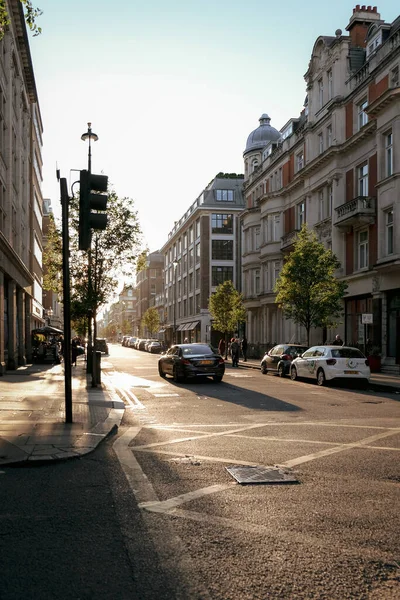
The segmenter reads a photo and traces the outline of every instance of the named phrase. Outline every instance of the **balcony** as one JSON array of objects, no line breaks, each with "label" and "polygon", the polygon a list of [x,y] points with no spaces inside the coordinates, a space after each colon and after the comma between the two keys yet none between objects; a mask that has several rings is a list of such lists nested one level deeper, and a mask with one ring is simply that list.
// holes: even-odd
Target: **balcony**
[{"label": "balcony", "polygon": [[296,229],[283,236],[281,239],[281,251],[287,250],[291,248],[294,244],[296,240],[299,230]]},{"label": "balcony", "polygon": [[376,199],[373,197],[360,196],[334,209],[336,212],[336,219],[335,226],[349,231],[351,228],[369,225],[374,223],[376,219]]}]

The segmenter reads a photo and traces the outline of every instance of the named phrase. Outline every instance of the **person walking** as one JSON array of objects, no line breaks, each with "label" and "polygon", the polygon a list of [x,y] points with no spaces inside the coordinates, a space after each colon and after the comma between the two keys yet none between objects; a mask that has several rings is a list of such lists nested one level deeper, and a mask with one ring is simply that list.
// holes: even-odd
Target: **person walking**
[{"label": "person walking", "polygon": [[246,336],[244,336],[241,343],[241,348],[244,362],[247,362],[247,350],[248,344]]},{"label": "person walking", "polygon": [[218,351],[220,355],[224,358],[226,358],[225,354],[226,348],[225,338],[221,338],[218,345]]},{"label": "person walking", "polygon": [[343,346],[344,343],[339,334],[337,334],[333,343],[332,344],[332,345],[339,346]]},{"label": "person walking", "polygon": [[79,338],[75,337],[72,339],[71,348],[72,356],[72,360],[71,362],[72,366],[76,366],[76,364],[78,353],[77,346],[78,348],[78,339]]},{"label": "person walking", "polygon": [[231,343],[231,348],[232,366],[234,367],[238,367],[239,361],[239,357],[240,347],[237,339],[236,338],[232,338]]}]

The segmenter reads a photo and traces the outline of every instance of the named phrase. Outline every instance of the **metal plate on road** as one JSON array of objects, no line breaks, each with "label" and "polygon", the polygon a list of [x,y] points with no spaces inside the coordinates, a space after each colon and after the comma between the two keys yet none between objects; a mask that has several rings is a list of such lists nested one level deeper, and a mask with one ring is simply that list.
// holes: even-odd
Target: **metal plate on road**
[{"label": "metal plate on road", "polygon": [[238,465],[236,466],[226,467],[226,469],[236,480],[239,484],[277,484],[298,483],[298,481],[290,472],[280,468],[272,466],[248,466]]}]

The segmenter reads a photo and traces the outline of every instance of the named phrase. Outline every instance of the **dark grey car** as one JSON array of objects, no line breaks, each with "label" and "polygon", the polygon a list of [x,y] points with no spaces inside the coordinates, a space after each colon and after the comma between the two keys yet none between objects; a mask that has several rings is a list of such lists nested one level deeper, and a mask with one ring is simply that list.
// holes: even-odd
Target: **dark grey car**
[{"label": "dark grey car", "polygon": [[221,382],[225,371],[225,361],[211,345],[204,343],[193,343],[191,344],[180,344],[172,346],[166,353],[161,356],[158,363],[159,375],[164,378],[168,375],[172,376],[175,382],[181,382],[188,378],[208,377],[212,377],[215,382]]},{"label": "dark grey car", "polygon": [[290,365],[293,359],[300,355],[308,349],[308,346],[293,344],[280,344],[275,346],[265,354],[261,362],[261,372],[265,374],[270,371],[282,377],[290,373]]}]

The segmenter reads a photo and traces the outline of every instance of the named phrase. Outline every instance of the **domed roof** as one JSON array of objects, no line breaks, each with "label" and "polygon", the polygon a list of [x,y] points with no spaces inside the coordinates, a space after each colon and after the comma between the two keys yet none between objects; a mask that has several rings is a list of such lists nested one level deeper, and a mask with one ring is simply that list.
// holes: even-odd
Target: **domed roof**
[{"label": "domed roof", "polygon": [[261,150],[271,141],[275,142],[281,138],[281,133],[276,129],[270,125],[270,117],[264,113],[259,120],[260,124],[258,128],[253,131],[248,137],[246,147],[244,154],[256,150]]}]

